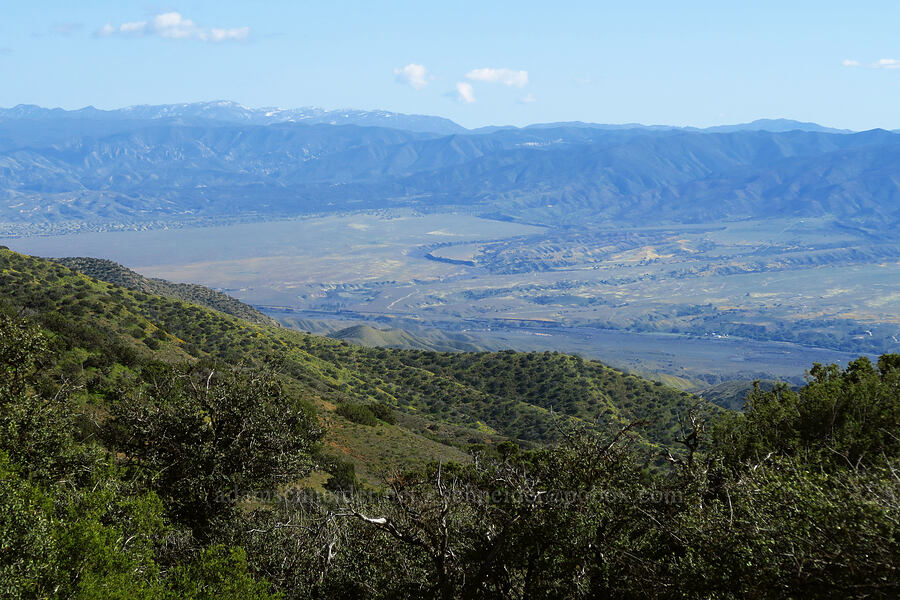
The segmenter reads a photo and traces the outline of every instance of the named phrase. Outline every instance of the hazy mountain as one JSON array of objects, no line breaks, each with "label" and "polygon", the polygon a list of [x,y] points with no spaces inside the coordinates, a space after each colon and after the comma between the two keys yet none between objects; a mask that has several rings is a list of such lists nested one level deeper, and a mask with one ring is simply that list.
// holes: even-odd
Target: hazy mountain
[{"label": "hazy mountain", "polygon": [[739,131],[763,131],[776,132],[803,131],[827,133],[843,133],[841,134],[854,133],[850,130],[827,127],[811,122],[803,122],[787,119],[758,119],[749,123],[732,125],[713,126],[703,130],[712,133],[723,133]]},{"label": "hazy mountain", "polygon": [[383,127],[448,135],[466,133],[480,134],[519,129],[539,129],[580,128],[610,130],[642,129],[652,131],[700,131],[711,132],[759,131],[782,132],[798,130],[831,133],[853,133],[849,130],[827,127],[814,123],[783,119],[759,119],[748,123],[701,128],[664,125],[646,125],[638,123],[610,124],[575,121],[532,124],[522,128],[511,126],[488,126],[469,130],[449,119],[435,116],[402,114],[383,110],[329,109],[306,107],[289,109],[273,107],[252,108],[230,101],[205,102],[158,105],[138,105],[112,110],[102,110],[91,106],[69,111],[59,108],[48,109],[33,105],[18,105],[9,109],[0,108],[0,121],[21,120],[60,121],[135,121],[169,119],[183,122],[214,121],[239,124],[267,125],[275,123],[295,123]]},{"label": "hazy mountain", "polygon": [[896,219],[900,214],[900,162],[900,136],[883,131],[844,135],[797,132],[738,132],[722,134],[670,133],[629,137],[614,144],[552,145],[542,150],[522,148],[497,152],[483,159],[406,179],[396,188],[410,194],[433,191],[436,197],[458,198],[514,209],[514,213],[553,205],[560,216],[569,215],[579,222],[586,215],[637,221],[651,215],[655,218],[692,223],[712,218],[744,218],[753,216],[830,214],[850,218]]},{"label": "hazy mountain", "polygon": [[545,123],[529,125],[525,129],[539,129],[564,127],[573,128],[585,128],[607,130],[640,129],[652,131],[684,131],[714,133],[724,133],[742,131],[763,131],[774,132],[805,131],[827,133],[853,133],[853,130],[831,128],[810,122],[803,122],[787,119],[758,119],[749,123],[715,126],[705,128],[672,126],[666,125],[646,125],[637,123],[613,124],[590,123],[581,121]]},{"label": "hazy mountain", "polygon": [[[115,111],[64,111],[21,106],[0,113],[0,222],[40,225],[64,222],[134,223],[151,220],[247,215],[256,217],[396,206],[463,206],[533,221],[580,224],[598,220],[645,221],[649,214],[659,221],[685,222],[778,215],[824,215],[889,224],[900,218],[900,135],[882,130],[838,134],[814,124],[777,120],[703,130],[566,123],[443,134],[391,127],[360,126],[349,122],[420,119],[406,115],[354,111],[276,110],[250,109],[231,103],[131,107]],[[316,122],[328,119],[348,124],[337,126]]]},{"label": "hazy mountain", "polygon": [[112,110],[101,110],[90,106],[69,112],[59,108],[47,109],[32,105],[21,105],[8,109],[0,109],[0,120],[22,119],[48,121],[81,120],[147,120],[176,119],[182,122],[213,121],[259,125],[289,122],[293,123],[372,126],[445,134],[466,132],[465,128],[446,118],[421,115],[410,115],[378,110],[369,111],[350,109],[329,110],[313,107],[291,109],[273,108],[250,108],[231,101],[207,102],[160,105],[140,105]]},{"label": "hazy mountain", "polygon": [[566,122],[556,122],[532,124],[525,127],[525,129],[552,129],[564,127],[565,128],[581,128],[607,130],[617,130],[640,129],[652,131],[668,131],[684,129],[696,129],[694,128],[683,128],[675,126],[659,125],[646,125],[638,123],[610,124],[596,123],[577,121],[568,121]]}]

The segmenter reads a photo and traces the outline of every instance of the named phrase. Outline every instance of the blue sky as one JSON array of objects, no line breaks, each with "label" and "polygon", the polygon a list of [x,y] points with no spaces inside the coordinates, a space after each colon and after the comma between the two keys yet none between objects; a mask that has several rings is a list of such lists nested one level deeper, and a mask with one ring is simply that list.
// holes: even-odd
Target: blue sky
[{"label": "blue sky", "polygon": [[900,1],[845,2],[789,0],[736,3],[718,1],[544,2],[469,1],[439,2],[347,2],[187,0],[170,4],[149,1],[43,0],[4,3],[0,34],[0,107],[25,103],[72,108],[90,105],[101,107],[227,99],[254,106],[382,109],[447,116],[467,126],[575,120],[612,123],[633,122],[704,126],[747,121],[763,117],[784,117],[855,129],[900,128]]}]

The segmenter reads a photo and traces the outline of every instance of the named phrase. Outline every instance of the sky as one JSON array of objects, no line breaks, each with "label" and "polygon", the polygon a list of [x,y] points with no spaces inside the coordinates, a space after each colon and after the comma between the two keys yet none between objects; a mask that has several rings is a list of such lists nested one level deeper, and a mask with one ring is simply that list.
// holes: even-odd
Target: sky
[{"label": "sky", "polygon": [[91,105],[107,109],[130,105],[229,100],[250,106],[380,109],[448,117],[467,127],[561,121],[709,126],[765,118],[789,118],[849,129],[900,128],[900,4],[897,0],[819,1],[793,0],[742,2],[671,0],[512,2],[500,0],[321,2],[298,0],[185,0],[170,4],[123,0],[43,0],[3,2],[0,32],[0,107],[29,104],[70,109]]}]

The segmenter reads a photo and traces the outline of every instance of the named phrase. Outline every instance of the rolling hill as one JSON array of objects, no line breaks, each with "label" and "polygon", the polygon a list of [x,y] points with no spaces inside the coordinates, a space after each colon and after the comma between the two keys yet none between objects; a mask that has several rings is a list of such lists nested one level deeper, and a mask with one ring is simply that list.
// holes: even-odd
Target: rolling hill
[{"label": "rolling hill", "polygon": [[432,330],[422,335],[397,328],[379,329],[366,324],[359,324],[327,334],[332,338],[363,346],[436,351],[440,352],[481,351],[482,349],[475,339],[469,340],[462,334],[450,335],[436,330]]},{"label": "rolling hill", "polygon": [[[218,361],[238,365],[275,365],[286,385],[315,407],[328,429],[325,448],[354,463],[366,481],[376,485],[379,473],[401,465],[412,465],[439,458],[466,460],[463,451],[470,444],[493,444],[509,438],[527,446],[551,443],[564,428],[577,425],[604,429],[635,421],[645,422],[640,438],[648,460],[655,460],[662,449],[674,443],[680,417],[693,407],[715,412],[718,408],[679,391],[609,368],[603,364],[553,352],[446,353],[430,351],[371,348],[248,321],[197,304],[100,281],[55,262],[0,250],[0,295],[7,310],[27,315],[51,333],[59,343],[65,365],[85,386],[85,402],[102,412],[105,399],[113,393],[118,379],[157,360],[172,362]],[[359,425],[341,416],[340,406],[383,405],[398,414],[397,424]]]},{"label": "rolling hill", "polygon": [[148,278],[112,261],[86,257],[70,257],[54,259],[58,263],[96,279],[133,290],[162,296],[200,305],[234,316],[252,323],[273,326],[278,322],[253,308],[223,293],[196,284],[174,283],[158,278]]}]

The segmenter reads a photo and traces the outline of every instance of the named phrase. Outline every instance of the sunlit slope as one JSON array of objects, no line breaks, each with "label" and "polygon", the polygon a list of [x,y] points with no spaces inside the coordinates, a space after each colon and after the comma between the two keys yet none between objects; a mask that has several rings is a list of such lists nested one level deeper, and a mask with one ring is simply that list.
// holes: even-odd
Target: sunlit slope
[{"label": "sunlit slope", "polygon": [[197,284],[174,283],[158,278],[147,278],[119,264],[109,260],[85,257],[68,257],[53,260],[63,265],[96,279],[134,290],[172,298],[208,307],[243,319],[253,323],[267,325],[277,325],[276,321],[253,308],[225,294]]},{"label": "sunlit slope", "polygon": [[451,337],[443,334],[438,330],[432,330],[425,333],[413,333],[404,329],[394,328],[380,329],[364,324],[358,324],[327,334],[331,338],[348,342],[352,344],[373,347],[381,347],[414,350],[429,350],[445,352],[455,352],[464,351],[479,352],[484,350],[478,343],[467,340],[464,334]]}]

